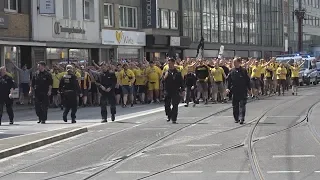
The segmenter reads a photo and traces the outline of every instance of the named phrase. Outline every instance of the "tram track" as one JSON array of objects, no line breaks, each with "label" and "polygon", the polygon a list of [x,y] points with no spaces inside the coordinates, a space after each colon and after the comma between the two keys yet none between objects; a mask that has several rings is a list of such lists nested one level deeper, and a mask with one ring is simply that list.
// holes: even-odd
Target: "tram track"
[{"label": "tram track", "polygon": [[[116,158],[110,161],[105,162],[91,166],[86,167],[72,171],[57,175],[57,176],[45,178],[46,179],[54,179],[72,174],[77,172],[95,168],[103,167],[102,169],[96,172],[89,175],[88,177],[84,178],[84,180],[90,179],[119,164],[124,162],[132,157],[157,144],[169,138],[185,129],[190,127],[203,121],[213,116],[218,115],[231,109],[231,107],[229,107],[217,112],[209,115],[194,122],[180,128],[174,131],[167,135],[160,138],[141,148],[137,150],[132,153],[122,157]],[[0,178],[8,176],[12,174],[29,168],[40,164],[45,162],[63,155],[70,152],[84,147],[99,141],[110,137],[123,132],[123,130],[120,132],[115,132],[117,133],[107,135],[93,141],[81,144],[75,147],[59,153],[54,155],[49,158],[44,159],[21,168],[16,169],[8,173],[0,175]],[[257,122],[262,119],[264,115],[273,109],[277,108],[281,105],[287,104],[300,98],[296,98],[289,101],[286,101],[278,105],[268,109],[263,115],[258,117],[247,123],[243,125],[232,128],[219,132],[218,134],[224,133],[254,124],[260,124]],[[179,166],[179,167],[202,159],[223,153],[237,148],[245,146],[245,143],[240,143],[234,145],[198,158],[187,162]],[[168,171],[167,169],[162,172]],[[257,140],[251,140],[254,142]],[[178,167],[172,167],[173,169]],[[150,123],[149,121],[145,124]],[[140,179],[145,179],[144,177]]]}]

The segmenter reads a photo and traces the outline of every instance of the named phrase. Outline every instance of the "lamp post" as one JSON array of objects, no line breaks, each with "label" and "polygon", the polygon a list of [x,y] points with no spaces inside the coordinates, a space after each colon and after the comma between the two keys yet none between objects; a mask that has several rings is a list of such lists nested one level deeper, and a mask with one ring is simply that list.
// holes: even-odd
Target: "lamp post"
[{"label": "lamp post", "polygon": [[305,17],[306,12],[305,9],[302,8],[302,0],[299,0],[299,5],[298,9],[295,10],[294,13],[296,15],[298,23],[298,51],[300,54],[303,50],[303,21]]}]

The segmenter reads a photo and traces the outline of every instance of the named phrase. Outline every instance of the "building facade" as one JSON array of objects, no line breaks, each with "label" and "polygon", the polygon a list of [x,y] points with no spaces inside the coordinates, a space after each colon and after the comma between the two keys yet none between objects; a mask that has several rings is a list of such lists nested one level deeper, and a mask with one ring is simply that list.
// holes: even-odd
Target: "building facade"
[{"label": "building facade", "polygon": [[144,46],[146,45],[145,34],[146,33],[141,30],[142,24],[141,1],[139,0],[100,0],[101,5],[100,12],[101,40],[104,47],[101,52],[104,61],[119,61],[127,59],[131,59],[136,60],[144,58]]},{"label": "building facade", "polygon": [[[305,21],[304,19],[303,26],[303,49],[306,53],[307,52],[313,51],[313,47],[320,47],[320,0],[301,0],[302,6],[302,8],[306,10]],[[297,18],[292,16],[288,20],[290,24],[291,22],[290,31],[291,29],[289,45],[290,49],[292,48],[292,52],[297,52],[298,38],[298,25]],[[290,9],[291,14],[297,9],[299,8],[299,1],[297,0],[286,0],[284,1],[289,1]],[[320,55],[320,50],[319,52],[319,57]]]},{"label": "building facade", "polygon": [[284,49],[283,1],[273,0],[179,0],[182,2],[183,30],[183,35],[191,38],[193,42],[188,50],[185,50],[185,56],[190,57],[195,57],[197,47],[202,36],[205,40],[204,51],[203,53],[204,57],[217,57],[219,52],[220,46],[224,45],[225,48],[223,56],[228,57],[240,56],[241,57],[263,57],[267,58],[273,56],[283,53]]},{"label": "building facade", "polygon": [[43,48],[37,47],[32,48],[33,59],[35,64],[37,61],[46,60],[49,65],[55,63],[66,61],[87,61],[100,59],[100,54],[101,40],[100,36],[99,9],[100,4],[99,0],[85,0],[81,1],[77,0],[31,0],[32,4],[32,40],[39,42],[43,42],[47,45]]},{"label": "building facade", "polygon": [[[31,33],[31,5],[30,1],[16,0],[3,0],[0,4],[0,51],[1,59],[0,64],[1,66],[5,65],[8,71],[14,74],[13,65],[9,62],[11,61],[20,67],[26,64],[30,69],[32,65],[31,58],[31,46],[43,46],[45,43],[38,43],[30,42],[32,36]],[[18,76],[15,76],[15,80],[18,81]]]}]

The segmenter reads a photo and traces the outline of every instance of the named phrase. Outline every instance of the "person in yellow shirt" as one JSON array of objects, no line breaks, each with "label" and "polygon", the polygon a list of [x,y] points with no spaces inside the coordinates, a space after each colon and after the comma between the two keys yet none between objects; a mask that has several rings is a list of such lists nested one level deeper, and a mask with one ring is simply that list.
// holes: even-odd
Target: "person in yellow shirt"
[{"label": "person in yellow shirt", "polygon": [[269,95],[270,96],[273,91],[274,87],[273,78],[275,71],[274,64],[270,63],[272,64],[269,64],[269,65],[265,67],[265,71],[264,84],[264,88],[265,92],[264,93],[265,95]]},{"label": "person in yellow shirt", "polygon": [[53,81],[52,88],[52,103],[54,108],[58,107],[60,103],[59,92],[58,94],[59,88],[60,78],[61,80],[59,73],[60,75],[59,69],[57,67],[53,67],[51,74],[52,76]]},{"label": "person in yellow shirt", "polygon": [[283,96],[284,94],[286,83],[286,78],[287,70],[283,63],[282,62],[278,68],[277,67],[276,73],[277,83],[278,81],[277,86],[277,90],[279,97],[280,95],[280,89],[281,87],[282,91]]},{"label": "person in yellow shirt", "polygon": [[127,107],[128,95],[129,95],[131,102],[131,107],[133,107],[134,98],[133,95],[133,90],[134,86],[133,85],[135,81],[135,76],[133,72],[133,71],[128,68],[128,64],[124,64],[123,67],[123,68],[119,73],[119,80],[120,80],[119,84],[120,84],[122,88],[123,98],[123,107]]},{"label": "person in yellow shirt", "polygon": [[[150,66],[146,69],[146,75],[148,83],[148,90],[149,100],[152,102],[154,102],[155,99],[158,104],[160,102],[159,98],[160,90],[160,80],[162,73],[160,68],[156,66],[154,62],[152,61],[149,62]],[[153,95],[154,93],[155,97]]]},{"label": "person in yellow shirt", "polygon": [[226,75],[223,69],[224,68],[219,67],[219,62],[215,62],[214,68],[211,69],[211,72],[214,82],[212,86],[212,94],[213,102],[216,103],[217,101],[217,97],[218,93],[220,94],[221,98],[222,101],[223,99],[223,102],[226,102],[224,96],[225,98],[225,91],[224,87],[223,80],[226,79]]},{"label": "person in yellow shirt", "polygon": [[261,76],[262,68],[259,62],[260,61],[256,61],[253,63],[255,64],[250,67],[251,71],[251,78],[252,90],[252,94],[254,98],[257,98],[259,93],[261,90],[261,80],[260,82]]},{"label": "person in yellow shirt", "polygon": [[82,93],[83,97],[82,95],[82,104],[84,107],[87,106],[88,95],[89,91],[91,88],[91,79],[89,73],[87,72],[86,71],[84,66],[81,66],[80,75],[81,75],[80,78],[80,86]]},{"label": "person in yellow shirt", "polygon": [[297,95],[298,88],[299,84],[299,74],[300,68],[298,64],[296,63],[295,62],[293,66],[290,66],[291,71],[292,87],[292,95]]},{"label": "person in yellow shirt", "polygon": [[141,64],[135,71],[135,75],[136,79],[135,86],[137,94],[138,95],[139,95],[140,102],[143,104],[145,103],[146,84],[146,78],[144,66]]}]

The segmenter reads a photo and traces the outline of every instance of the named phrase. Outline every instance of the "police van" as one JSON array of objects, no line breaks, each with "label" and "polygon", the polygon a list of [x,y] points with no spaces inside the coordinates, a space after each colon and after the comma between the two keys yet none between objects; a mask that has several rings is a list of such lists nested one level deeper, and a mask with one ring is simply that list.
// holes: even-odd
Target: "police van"
[{"label": "police van", "polygon": [[300,67],[300,72],[302,75],[302,79],[303,81],[301,85],[305,84],[308,85],[313,84],[315,85],[319,83],[320,79],[319,71],[318,71],[316,59],[314,56],[306,55],[302,55],[302,63]]}]

